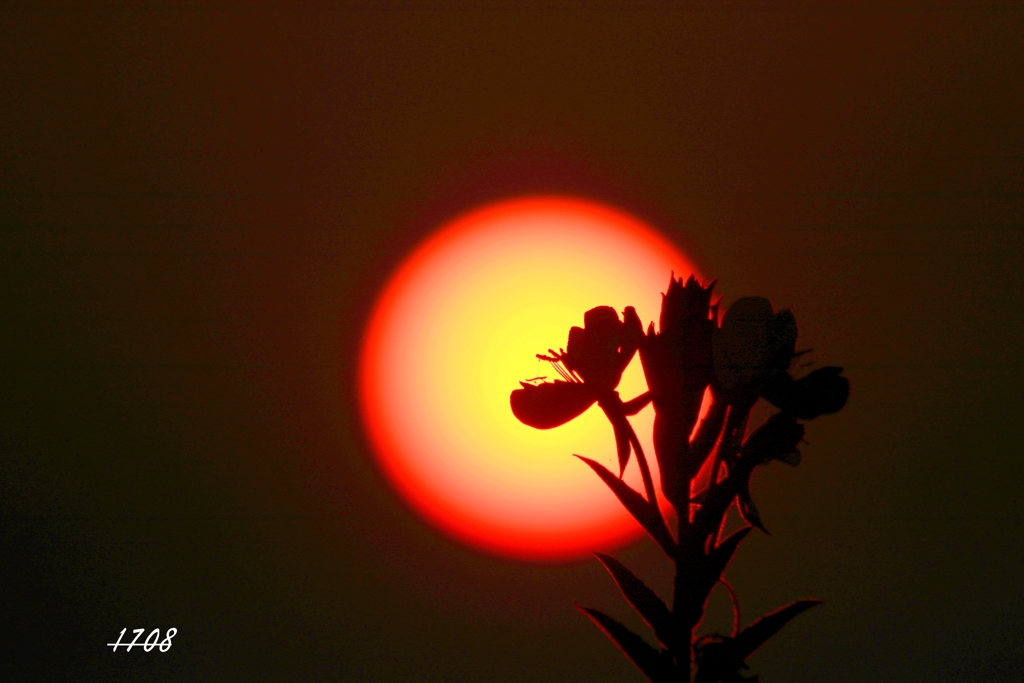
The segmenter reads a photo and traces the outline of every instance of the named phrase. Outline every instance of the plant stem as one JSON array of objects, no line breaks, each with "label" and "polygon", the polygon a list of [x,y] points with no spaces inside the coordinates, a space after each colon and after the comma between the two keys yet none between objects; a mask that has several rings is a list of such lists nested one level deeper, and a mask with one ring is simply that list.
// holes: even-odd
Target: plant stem
[{"label": "plant stem", "polygon": [[690,611],[687,607],[693,601],[691,593],[696,584],[691,573],[694,568],[691,563],[691,555],[684,546],[690,545],[681,534],[676,559],[676,573],[673,586],[674,593],[673,612],[677,636],[677,651],[675,655],[678,676],[678,680],[682,683],[689,683],[691,677],[692,659],[693,631],[696,625],[687,616]]}]

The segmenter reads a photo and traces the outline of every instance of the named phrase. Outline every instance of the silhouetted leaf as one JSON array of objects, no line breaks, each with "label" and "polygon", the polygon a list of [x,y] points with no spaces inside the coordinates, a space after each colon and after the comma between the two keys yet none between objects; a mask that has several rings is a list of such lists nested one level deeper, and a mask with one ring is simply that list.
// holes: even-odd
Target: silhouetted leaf
[{"label": "silhouetted leaf", "polygon": [[718,441],[721,434],[727,411],[727,403],[712,393],[712,402],[706,417],[700,421],[696,436],[691,445],[691,452],[697,456],[699,462],[703,463]]},{"label": "silhouetted leaf", "polygon": [[629,401],[623,403],[623,411],[625,415],[630,416],[635,415],[648,405],[652,400],[652,395],[650,391],[648,391]]},{"label": "silhouetted leaf", "polygon": [[763,616],[739,632],[735,639],[736,653],[741,661],[747,658],[759,647],[772,636],[782,629],[794,617],[808,609],[823,602],[816,599],[804,599],[796,601],[773,612]]},{"label": "silhouetted leaf", "polygon": [[740,512],[746,522],[752,525],[767,534],[771,533],[764,527],[759,513],[753,501],[746,485],[743,485],[737,496]]},{"label": "silhouetted leaf", "polygon": [[749,533],[753,527],[746,527],[735,532],[712,549],[709,555],[709,578],[712,586],[718,581],[735,552],[739,544]]},{"label": "silhouetted leaf", "polygon": [[621,478],[628,463],[631,451],[630,437],[632,430],[621,408],[621,404],[615,407],[611,407],[602,401],[598,401],[600,406],[612,425],[620,471],[619,477]]},{"label": "silhouetted leaf", "polygon": [[654,539],[670,557],[674,557],[675,543],[655,503],[648,503],[641,494],[634,490],[599,463],[579,455],[574,456],[589,465],[612,491],[628,511]]},{"label": "silhouetted leaf", "polygon": [[642,638],[614,619],[595,609],[585,608],[576,605],[580,610],[593,620],[595,624],[605,632],[649,679],[655,683],[674,683],[674,668],[670,655],[666,652],[655,649]]},{"label": "silhouetted leaf", "polygon": [[664,602],[646,584],[615,558],[598,553],[594,553],[613,577],[625,597],[655,632],[660,642],[671,647],[675,640],[672,614]]}]

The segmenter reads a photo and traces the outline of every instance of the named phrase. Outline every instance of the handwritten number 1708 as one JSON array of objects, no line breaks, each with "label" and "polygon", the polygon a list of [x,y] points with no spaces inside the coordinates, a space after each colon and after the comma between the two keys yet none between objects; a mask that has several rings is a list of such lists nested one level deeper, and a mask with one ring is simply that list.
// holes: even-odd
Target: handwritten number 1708
[{"label": "handwritten number 1708", "polygon": [[121,642],[128,628],[122,629],[116,643],[109,643],[106,645],[112,647],[115,653],[120,646],[126,647],[126,651],[131,651],[132,647],[138,645],[146,652],[151,652],[155,647],[161,652],[166,652],[170,649],[172,644],[171,640],[177,633],[177,629],[172,627],[167,630],[165,639],[160,640],[160,629],[153,629],[142,643],[138,643],[139,637],[145,632],[145,628],[134,629],[135,638],[129,643]]}]

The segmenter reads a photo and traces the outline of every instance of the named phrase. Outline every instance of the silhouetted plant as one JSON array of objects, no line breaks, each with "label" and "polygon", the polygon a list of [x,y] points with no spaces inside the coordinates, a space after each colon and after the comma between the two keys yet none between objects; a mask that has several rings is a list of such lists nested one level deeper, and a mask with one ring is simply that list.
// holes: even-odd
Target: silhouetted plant
[{"label": "silhouetted plant", "polygon": [[[593,460],[579,456],[602,480],[676,565],[671,608],[628,568],[610,556],[597,554],[629,603],[652,629],[661,647],[655,647],[616,620],[595,609],[581,608],[653,682],[727,683],[758,680],[740,675],[748,656],[796,615],[821,601],[800,599],[724,636],[716,634],[694,637],[708,598],[740,544],[753,527],[766,531],[748,488],[754,467],[778,460],[796,467],[805,427],[799,422],[839,411],[846,403],[850,385],[838,367],[824,367],[797,379],[790,374],[797,336],[796,319],[788,309],[775,313],[767,299],[752,296],[735,301],[719,322],[719,302],[711,304],[713,282],[703,287],[692,275],[686,282],[673,276],[664,297],[657,332],[652,321],[645,334],[634,308],[625,308],[622,321],[612,307],[597,307],[585,313],[583,326],[570,329],[567,348],[537,357],[550,362],[563,379],[539,384],[523,382],[510,396],[511,407],[518,420],[542,430],[565,424],[597,402],[613,426],[620,472],[618,476]],[[653,442],[660,473],[660,490],[676,511],[677,529],[674,535],[661,512],[646,456],[628,418],[653,401],[654,411]],[[624,403],[616,390],[623,372],[638,350],[649,391]],[[751,434],[745,435],[751,410],[761,397],[780,409]],[[642,495],[620,479],[634,452],[646,491]],[[734,501],[747,526],[722,539],[723,520]],[[711,401],[707,414],[700,420],[703,397],[710,388]]]}]

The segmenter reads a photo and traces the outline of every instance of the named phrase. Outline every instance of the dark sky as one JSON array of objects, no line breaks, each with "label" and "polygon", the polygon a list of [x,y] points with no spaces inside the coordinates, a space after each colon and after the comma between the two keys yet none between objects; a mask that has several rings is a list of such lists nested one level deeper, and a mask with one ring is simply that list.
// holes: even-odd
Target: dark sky
[{"label": "dark sky", "polygon": [[[572,605],[575,600],[625,618],[630,611],[597,561],[535,567],[482,556],[435,533],[394,498],[373,468],[354,406],[354,357],[372,298],[405,253],[442,221],[483,201],[539,191],[588,196],[636,213],[681,243],[728,298],[759,294],[793,310],[817,362],[844,366],[854,389],[845,411],[810,423],[802,466],[759,469],[753,491],[771,535],[748,539],[728,571],[747,620],[800,596],[826,600],[766,645],[751,661],[764,683],[827,681],[1018,682],[1024,669],[1024,554],[1020,431],[1024,294],[1024,6],[1002,2],[848,4],[828,10],[772,3],[558,2],[371,3],[273,8],[252,3],[0,3],[0,624],[0,678],[15,681],[641,681],[641,676]],[[120,629],[173,627],[179,630],[168,653],[110,652]],[[670,578],[659,551],[646,540],[618,555],[663,591]],[[708,628],[729,628],[728,602],[714,594]]]}]

